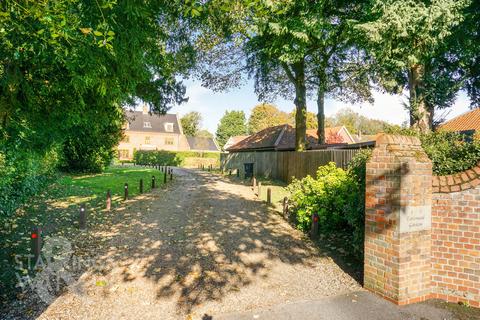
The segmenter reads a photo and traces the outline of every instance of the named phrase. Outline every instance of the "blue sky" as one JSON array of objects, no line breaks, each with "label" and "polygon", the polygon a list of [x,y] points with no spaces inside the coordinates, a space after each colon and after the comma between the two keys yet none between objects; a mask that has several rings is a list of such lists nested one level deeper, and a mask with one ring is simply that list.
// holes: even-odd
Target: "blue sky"
[{"label": "blue sky", "polygon": [[[199,81],[191,80],[186,80],[188,102],[174,107],[168,113],[178,113],[181,115],[191,111],[197,111],[201,113],[203,117],[203,127],[213,133],[215,133],[219,120],[224,114],[226,110],[242,110],[246,113],[247,119],[250,114],[250,110],[259,103],[254,92],[253,84],[251,81],[241,88],[227,92],[220,93],[216,93],[209,89],[202,87]],[[378,93],[374,93],[375,101],[373,105],[368,103],[351,105],[335,100],[327,99],[325,105],[325,112],[327,116],[331,116],[339,110],[343,108],[348,107],[361,114],[371,118],[385,120],[395,124],[401,124],[408,119],[408,114],[401,102],[406,99],[405,97]],[[454,106],[446,118],[450,119],[464,112],[468,111],[469,102],[468,98],[464,93],[460,93]],[[293,101],[287,101],[283,99],[279,99],[273,102],[282,110],[288,112],[292,111],[294,107]],[[316,112],[316,101],[308,101],[307,104],[308,111]]]}]

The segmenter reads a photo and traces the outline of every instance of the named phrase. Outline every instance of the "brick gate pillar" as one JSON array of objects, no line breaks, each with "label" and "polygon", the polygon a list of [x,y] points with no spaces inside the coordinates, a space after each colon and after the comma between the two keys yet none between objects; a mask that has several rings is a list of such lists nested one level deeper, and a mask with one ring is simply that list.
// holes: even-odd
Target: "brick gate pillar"
[{"label": "brick gate pillar", "polygon": [[431,215],[432,193],[432,164],[423,150],[418,138],[382,134],[377,137],[376,146],[373,152],[371,160],[367,163],[366,186],[366,212],[364,278],[364,287],[400,305],[426,300],[430,296],[431,276]]}]

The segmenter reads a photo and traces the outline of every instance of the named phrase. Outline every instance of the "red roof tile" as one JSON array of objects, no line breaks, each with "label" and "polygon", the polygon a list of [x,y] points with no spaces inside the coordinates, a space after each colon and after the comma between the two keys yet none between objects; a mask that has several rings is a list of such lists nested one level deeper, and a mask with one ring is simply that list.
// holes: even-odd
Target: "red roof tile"
[{"label": "red roof tile", "polygon": [[[228,148],[227,151],[239,151],[262,150],[295,150],[295,128],[286,124],[267,128],[252,135]],[[306,131],[307,146],[308,149],[322,147],[317,144],[317,135],[310,130]]]},{"label": "red roof tile", "polygon": [[454,118],[446,122],[439,127],[439,131],[460,131],[473,130],[480,131],[480,108],[472,110]]}]

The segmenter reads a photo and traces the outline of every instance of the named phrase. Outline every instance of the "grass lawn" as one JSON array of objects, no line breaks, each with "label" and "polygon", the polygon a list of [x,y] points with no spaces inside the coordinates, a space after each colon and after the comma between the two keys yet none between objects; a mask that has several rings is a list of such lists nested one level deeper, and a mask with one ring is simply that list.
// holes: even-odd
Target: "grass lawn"
[{"label": "grass lawn", "polygon": [[[33,265],[27,266],[27,255],[31,253],[30,248],[30,236],[33,226],[41,226],[44,239],[54,236],[62,236],[74,243],[80,233],[82,241],[86,243],[89,238],[89,232],[79,231],[78,222],[79,204],[85,204],[87,209],[87,229],[108,228],[108,223],[115,214],[115,210],[105,211],[105,205],[106,193],[109,188],[112,194],[112,208],[121,206],[123,201],[124,184],[129,183],[129,199],[139,194],[139,180],[144,179],[144,192],[149,192],[151,188],[151,177],[155,175],[157,188],[162,185],[164,174],[155,169],[129,166],[120,166],[107,169],[104,173],[89,175],[68,175],[62,174],[42,193],[32,198],[0,227],[0,242],[2,246],[0,253],[0,301],[6,301],[15,296],[18,291],[14,289],[17,282],[16,274],[27,274],[32,273]],[[24,262],[23,268],[18,268],[15,260]],[[89,239],[98,242],[105,239]]]}]

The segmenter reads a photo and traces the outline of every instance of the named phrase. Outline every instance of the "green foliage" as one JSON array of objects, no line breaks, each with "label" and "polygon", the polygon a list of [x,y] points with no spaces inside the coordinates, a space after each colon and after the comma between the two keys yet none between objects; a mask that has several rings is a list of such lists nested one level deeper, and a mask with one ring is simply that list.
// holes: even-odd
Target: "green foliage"
[{"label": "green foliage", "polygon": [[464,171],[473,167],[480,161],[480,140],[473,137],[453,132],[444,132],[440,131],[422,134],[410,129],[391,129],[386,133],[420,137],[422,147],[432,162],[433,168],[433,173],[437,175],[448,175]]},{"label": "green foliage", "polygon": [[275,105],[263,103],[256,106],[252,109],[251,114],[248,121],[248,130],[251,135],[266,128],[283,124],[289,123],[289,114],[278,109]]},{"label": "green foliage", "polygon": [[449,132],[435,132],[437,133],[425,134],[420,136],[423,148],[432,161],[433,167],[433,172],[438,175],[446,175],[460,172],[474,167],[480,160],[480,141],[457,133]]},{"label": "green foliage", "polygon": [[400,0],[374,0],[369,11],[367,22],[358,26],[365,36],[365,45],[374,59],[373,67],[377,83],[388,92],[401,93],[404,89],[409,89],[409,101],[408,108],[410,112],[411,125],[424,132],[430,131],[433,125],[433,115],[436,108],[443,108],[452,105],[456,95],[461,86],[456,85],[456,72],[448,72],[438,63],[438,59],[444,57],[449,60],[454,56],[448,52],[452,49],[448,40],[456,26],[462,21],[464,8],[469,4],[470,0],[438,0],[430,1]]},{"label": "green foliage", "polygon": [[217,128],[216,135],[217,140],[220,146],[223,147],[229,138],[233,136],[241,135],[245,135],[247,132],[247,128],[245,115],[243,111],[226,111],[222,118],[221,118]]},{"label": "green foliage", "polygon": [[208,130],[202,129],[197,132],[196,137],[207,138],[214,138],[214,135],[210,132]]},{"label": "green foliage", "polygon": [[26,150],[0,150],[0,224],[3,219],[8,219],[18,206],[29,198],[44,188],[49,181],[53,178],[58,161],[58,147],[53,147],[43,154]]},{"label": "green foliage", "polygon": [[320,232],[325,233],[334,233],[340,230],[346,231],[351,234],[353,249],[356,255],[361,255],[363,251],[364,209],[364,189],[361,184],[360,179],[356,174],[361,174],[361,166],[366,164],[360,158],[356,163],[355,169],[344,170],[336,167],[335,163],[330,163],[327,165],[319,167],[316,178],[309,176],[300,180],[294,180],[287,188],[291,195],[291,202],[296,215],[297,227],[304,231],[309,230],[311,225],[311,217],[313,213],[318,213]]},{"label": "green foliage", "polygon": [[141,150],[135,152],[134,156],[134,160],[136,164],[143,165],[156,164],[172,166],[180,166],[184,165],[185,159],[188,158],[207,158],[214,159],[219,162],[220,158],[220,153],[206,152],[180,151],[181,152],[165,151],[164,150],[158,151],[149,151]]},{"label": "green foliage", "polygon": [[[113,147],[121,134],[122,106],[141,100],[150,105],[155,112],[165,113],[173,104],[183,102],[185,89],[176,79],[177,74],[186,71],[193,61],[188,40],[184,33],[185,28],[179,20],[183,7],[169,1],[146,1],[139,3],[128,1],[107,0],[9,1],[0,2],[0,151],[9,172],[0,176],[0,184],[4,190],[1,208],[13,208],[13,204],[40,189],[41,181],[45,180],[60,158],[63,167],[72,171],[100,171],[111,161]],[[42,160],[47,154],[52,159]],[[42,166],[50,169],[41,171]]]},{"label": "green foliage", "polygon": [[392,130],[389,128],[400,128],[385,121],[379,120],[371,119],[359,114],[348,108],[340,109],[334,116],[326,118],[326,122],[330,126],[345,126],[350,133],[353,134],[373,135],[382,132],[386,130]]},{"label": "green foliage", "polygon": [[180,119],[181,124],[183,129],[183,133],[188,136],[197,136],[198,133],[200,129],[202,120],[202,117],[200,113],[196,111],[193,111],[186,114],[182,117]]}]

